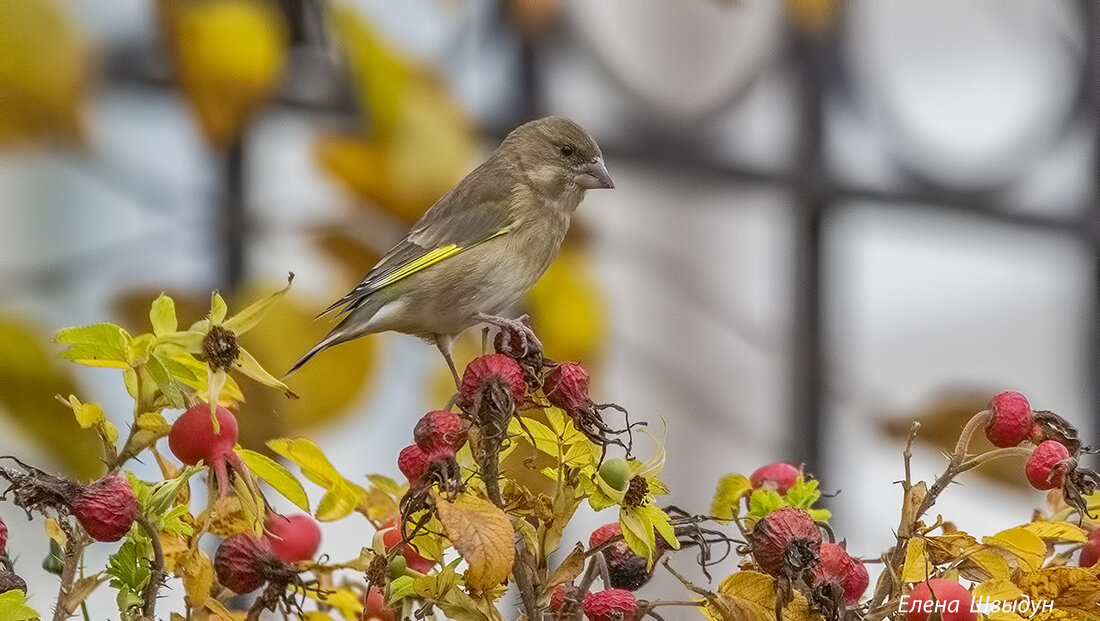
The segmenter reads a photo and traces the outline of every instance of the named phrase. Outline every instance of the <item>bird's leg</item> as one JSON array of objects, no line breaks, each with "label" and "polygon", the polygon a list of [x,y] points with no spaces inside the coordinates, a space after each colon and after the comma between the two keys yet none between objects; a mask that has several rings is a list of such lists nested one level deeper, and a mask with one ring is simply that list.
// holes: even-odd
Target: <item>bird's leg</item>
[{"label": "bird's leg", "polygon": [[445,359],[452,375],[457,389],[461,387],[461,380],[452,357],[452,349],[454,337],[450,335],[436,335],[435,340],[437,347]]},{"label": "bird's leg", "polygon": [[506,332],[506,336],[515,336],[521,339],[521,350],[535,350],[541,352],[543,348],[541,341],[538,339],[530,325],[530,318],[526,314],[516,319],[482,313],[478,313],[474,318],[478,321],[498,328],[502,331]]}]

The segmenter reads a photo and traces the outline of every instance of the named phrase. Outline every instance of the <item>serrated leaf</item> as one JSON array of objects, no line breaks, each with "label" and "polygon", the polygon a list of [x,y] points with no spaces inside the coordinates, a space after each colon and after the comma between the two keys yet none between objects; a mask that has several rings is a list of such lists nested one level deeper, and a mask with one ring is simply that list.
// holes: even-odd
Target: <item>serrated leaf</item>
[{"label": "serrated leaf", "polygon": [[819,489],[819,482],[814,479],[807,479],[800,475],[795,482],[786,493],[786,501],[791,506],[807,509],[811,508],[821,496]]},{"label": "serrated leaf", "polygon": [[756,519],[760,519],[772,511],[786,505],[781,496],[773,490],[765,489],[758,489],[753,491],[750,497],[749,510],[749,516]]},{"label": "serrated leaf", "polygon": [[368,474],[366,477],[370,483],[384,493],[396,496],[401,495],[404,491],[404,486],[400,484],[390,477],[378,474]]},{"label": "serrated leaf", "polygon": [[452,502],[436,494],[436,510],[445,534],[468,565],[466,580],[468,587],[481,591],[490,590],[500,585],[510,573],[515,557],[514,531],[506,514],[493,504],[480,497],[464,494]]},{"label": "serrated leaf", "polygon": [[247,449],[237,448],[236,452],[244,462],[252,474],[265,481],[274,489],[304,511],[309,512],[309,502],[305,491],[301,484],[285,467],[264,455]]},{"label": "serrated leaf", "polygon": [[87,326],[65,328],[55,333],[54,341],[70,346],[59,355],[65,358],[83,365],[127,368],[129,348],[132,338],[124,329],[117,325],[109,323],[100,323]]},{"label": "serrated leaf", "polygon": [[24,591],[16,589],[0,593],[0,621],[25,621],[39,617],[38,613],[32,608],[26,604],[26,595]]},{"label": "serrated leaf", "polygon": [[741,498],[752,489],[749,478],[741,474],[727,474],[720,479],[711,506],[711,515],[718,518],[729,519],[736,517],[739,513]]},{"label": "serrated leaf", "polygon": [[163,335],[175,332],[178,326],[174,300],[162,292],[151,304],[149,315],[150,322],[155,336],[159,337]]}]

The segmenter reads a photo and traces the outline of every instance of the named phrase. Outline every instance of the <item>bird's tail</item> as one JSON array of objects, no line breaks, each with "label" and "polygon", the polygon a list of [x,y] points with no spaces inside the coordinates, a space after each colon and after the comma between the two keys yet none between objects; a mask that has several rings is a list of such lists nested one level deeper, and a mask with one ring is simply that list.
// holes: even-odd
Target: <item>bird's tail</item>
[{"label": "bird's tail", "polygon": [[296,371],[319,353],[331,347],[373,332],[369,327],[370,320],[384,303],[380,302],[361,306],[348,315],[317,344],[303,355],[284,375],[284,379]]}]

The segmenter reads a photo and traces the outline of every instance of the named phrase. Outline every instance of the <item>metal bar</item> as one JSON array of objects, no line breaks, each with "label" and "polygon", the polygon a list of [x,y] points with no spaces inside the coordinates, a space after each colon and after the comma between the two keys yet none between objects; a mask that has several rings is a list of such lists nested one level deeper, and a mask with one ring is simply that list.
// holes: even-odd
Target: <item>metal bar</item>
[{"label": "metal bar", "polygon": [[821,462],[823,433],[825,425],[825,341],[823,333],[824,298],[823,283],[825,268],[824,246],[826,242],[825,217],[833,199],[826,190],[826,173],[824,147],[824,91],[826,87],[823,42],[811,35],[800,34],[794,37],[794,56],[799,77],[799,138],[797,158],[798,177],[794,186],[799,208],[795,215],[794,277],[791,353],[791,405],[792,427],[800,432],[791,434],[789,452],[796,462],[806,463],[810,471],[824,477],[824,466]]}]

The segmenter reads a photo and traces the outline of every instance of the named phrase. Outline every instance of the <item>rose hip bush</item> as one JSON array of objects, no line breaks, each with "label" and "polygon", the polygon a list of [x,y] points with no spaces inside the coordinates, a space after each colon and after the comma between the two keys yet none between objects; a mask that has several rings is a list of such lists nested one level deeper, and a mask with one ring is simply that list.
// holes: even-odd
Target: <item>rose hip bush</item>
[{"label": "rose hip bush", "polygon": [[[941,475],[931,482],[911,480],[908,453],[920,426],[914,424],[903,456],[900,512],[895,545],[883,552],[850,549],[829,526],[830,512],[818,506],[820,483],[794,464],[776,463],[720,478],[710,511],[686,510],[663,501],[671,493],[659,477],[665,460],[661,438],[616,405],[593,401],[583,365],[550,361],[526,339],[498,334],[494,349],[468,364],[452,402],[419,418],[409,412],[409,445],[392,448],[392,459],[406,480],[347,472],[307,438],[271,439],[263,453],[239,447],[237,412],[248,407],[234,376],[242,374],[296,396],[237,343],[237,336],[256,325],[284,294],[285,288],[230,317],[223,299],[215,292],[208,317],[180,330],[173,301],[163,294],[151,304],[151,333],[132,335],[109,322],[58,331],[62,356],[78,364],[117,368],[135,406],[124,438],[99,405],[62,397],[82,427],[102,440],[104,471],[96,481],[80,482],[45,472],[14,457],[4,457],[0,475],[8,484],[3,497],[43,524],[55,553],[47,561],[60,577],[53,619],[72,617],[96,588],[114,590],[119,619],[258,619],[267,610],[313,621],[428,618],[488,620],[509,618],[604,621],[699,618],[727,621],[821,619],[979,619],[996,606],[989,619],[1100,619],[1100,529],[1093,519],[1100,505],[1097,474],[1079,465],[1085,449],[1071,423],[1052,413],[1033,410],[1024,395],[1010,391],[992,397],[989,408],[960,423],[962,434]],[[930,511],[940,494],[968,470],[1001,457],[1020,460],[1020,477],[1046,493],[1045,507],[1017,527],[986,536],[971,535]],[[19,564],[6,556],[6,527],[0,521],[0,620],[17,621],[39,616],[27,604]],[[355,520],[362,528],[337,554],[318,556],[323,521]],[[562,540],[565,528],[584,503],[608,518],[585,542]],[[672,601],[647,595],[652,576],[663,571],[683,585],[683,595]],[[682,570],[695,564],[709,580],[715,565],[734,554],[740,561],[735,573],[697,585]],[[143,481],[126,471],[137,458],[159,464],[160,480]],[[113,547],[106,567],[86,566],[83,552],[91,545]],[[156,608],[163,588],[183,594],[183,609],[167,612]],[[996,448],[973,455],[969,441],[981,429]],[[279,494],[302,512],[279,514],[267,500]],[[323,489],[320,501],[311,507],[303,483]],[[192,497],[190,479],[205,479],[207,492]],[[114,613],[84,611],[87,618],[116,618]],[[514,590],[519,612],[502,598]]]}]

